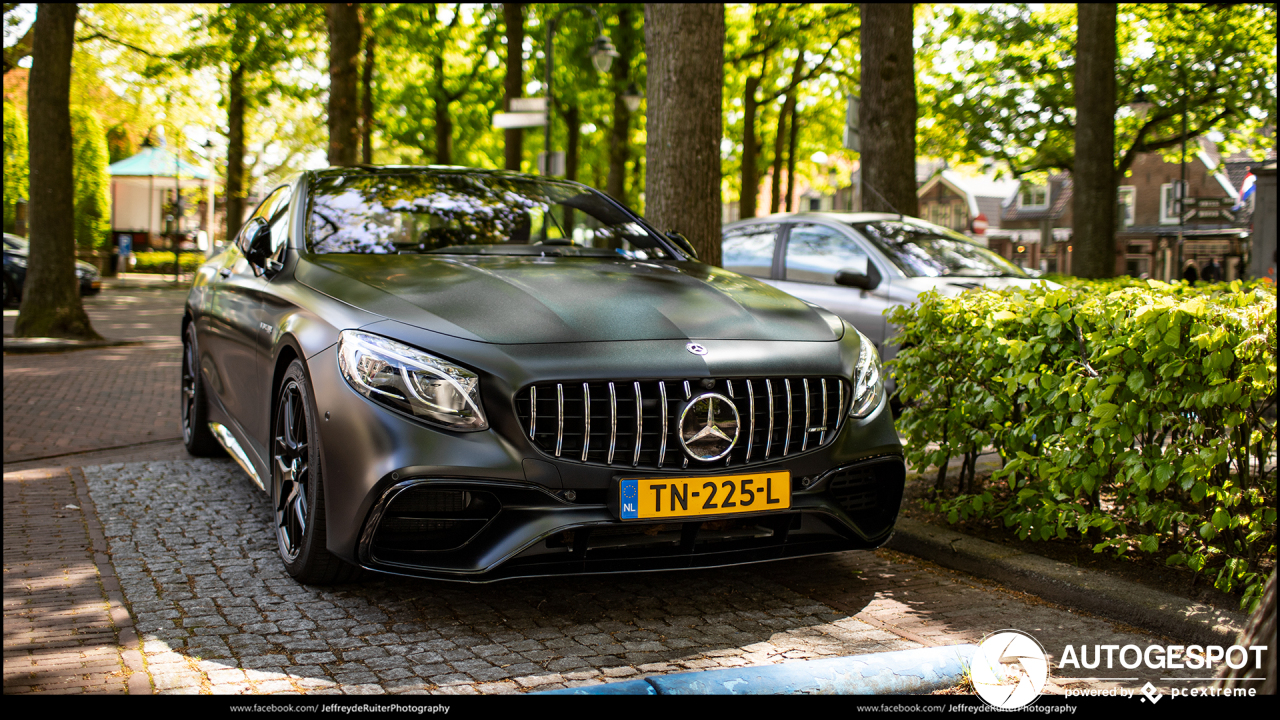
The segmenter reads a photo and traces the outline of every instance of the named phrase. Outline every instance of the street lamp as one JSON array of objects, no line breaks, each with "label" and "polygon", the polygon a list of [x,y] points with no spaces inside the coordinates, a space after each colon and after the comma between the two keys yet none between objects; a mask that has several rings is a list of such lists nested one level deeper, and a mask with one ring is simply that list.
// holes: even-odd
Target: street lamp
[{"label": "street lamp", "polygon": [[547,121],[544,127],[544,153],[543,176],[551,176],[551,160],[552,108],[553,102],[552,85],[554,33],[561,17],[570,10],[575,9],[588,11],[598,24],[599,35],[594,42],[591,52],[593,66],[600,73],[609,72],[614,58],[620,56],[615,47],[605,34],[603,23],[595,9],[584,5],[570,5],[559,12],[547,23],[545,83],[547,96]]},{"label": "street lamp", "polygon": [[631,82],[622,97],[623,100],[629,112],[634,113],[638,110],[643,97],[634,82]]}]

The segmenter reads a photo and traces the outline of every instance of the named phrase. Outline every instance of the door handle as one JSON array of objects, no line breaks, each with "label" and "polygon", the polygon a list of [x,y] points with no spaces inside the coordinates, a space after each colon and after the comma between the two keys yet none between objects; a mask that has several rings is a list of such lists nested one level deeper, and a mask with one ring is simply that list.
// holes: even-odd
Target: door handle
[{"label": "door handle", "polygon": [[233,271],[229,268],[223,268],[219,271],[219,275],[223,278],[229,278]]}]

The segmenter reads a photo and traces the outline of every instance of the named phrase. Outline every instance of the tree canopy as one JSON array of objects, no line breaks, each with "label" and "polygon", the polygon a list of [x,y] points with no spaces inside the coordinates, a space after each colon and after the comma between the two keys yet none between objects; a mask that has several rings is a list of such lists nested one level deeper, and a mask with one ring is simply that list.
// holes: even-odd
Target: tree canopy
[{"label": "tree canopy", "polygon": [[[982,7],[946,6],[923,26],[922,47],[930,50],[919,70],[921,152],[955,161],[1004,160],[1014,173],[1072,169],[1074,153],[1075,95],[1074,86],[1076,5],[999,4]],[[1181,144],[1183,108],[1187,110],[1189,138],[1234,130],[1224,139],[1229,149],[1257,148],[1267,141],[1257,130],[1276,124],[1276,10],[1269,4],[1220,5],[1138,4],[1118,7],[1116,169],[1123,175],[1139,152],[1171,149]],[[1141,92],[1152,106],[1145,114],[1129,107]]]}]

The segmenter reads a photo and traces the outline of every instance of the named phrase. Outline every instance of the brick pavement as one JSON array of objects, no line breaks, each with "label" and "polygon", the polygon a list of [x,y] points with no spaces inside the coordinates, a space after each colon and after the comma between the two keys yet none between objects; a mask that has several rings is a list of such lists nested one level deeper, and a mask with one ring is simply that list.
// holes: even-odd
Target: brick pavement
[{"label": "brick pavement", "polygon": [[[96,330],[108,338],[141,341],[144,345],[50,354],[4,356],[4,400],[3,459],[6,467],[23,461],[180,438],[179,419],[181,344],[177,331],[186,291],[170,289],[141,289],[103,293],[84,302]],[[9,329],[17,312],[5,311],[5,326]]]},{"label": "brick pavement", "polygon": [[[129,682],[131,671],[120,656],[117,624],[132,625],[117,589],[113,603],[104,584],[114,586],[114,577],[102,577],[95,562],[94,544],[81,509],[88,496],[78,492],[66,469],[7,473],[4,478],[4,693],[40,692],[49,694],[138,692],[146,688]],[[96,559],[107,562],[105,554]]]}]

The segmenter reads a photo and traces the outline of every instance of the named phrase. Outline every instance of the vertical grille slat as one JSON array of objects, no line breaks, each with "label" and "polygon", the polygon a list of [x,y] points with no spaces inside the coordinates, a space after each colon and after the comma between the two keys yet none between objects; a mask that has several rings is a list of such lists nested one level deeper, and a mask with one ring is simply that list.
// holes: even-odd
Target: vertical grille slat
[{"label": "vertical grille slat", "polygon": [[562,446],[564,430],[564,405],[563,384],[557,384],[557,410],[558,418],[557,435],[555,451],[555,456],[560,458]]},{"label": "vertical grille slat", "polygon": [[791,428],[794,421],[793,414],[793,406],[790,382],[789,378],[784,380],[784,387],[786,395],[786,405],[787,409],[786,422],[786,431],[783,443],[782,453],[784,457],[788,455],[791,435]]},{"label": "vertical grille slat", "polygon": [[765,379],[766,394],[768,398],[768,414],[769,420],[766,440],[765,459],[770,458],[775,417],[773,393],[771,380]]},{"label": "vertical grille slat", "polygon": [[584,421],[582,462],[586,462],[588,458],[590,439],[590,431],[591,417],[590,398],[589,383],[583,382]]},{"label": "vertical grille slat", "polygon": [[[754,465],[822,447],[835,439],[842,425],[846,380],[834,377],[776,377],[755,378],[618,380],[546,382],[527,387],[514,398],[519,425],[538,449],[554,458],[593,465],[625,464],[629,456],[631,468],[675,468],[669,449],[681,458],[677,466],[694,469]],[[723,465],[690,460],[680,443],[679,419],[690,399],[704,392],[713,392],[730,399],[737,406],[739,430],[737,443],[723,459]],[[608,431],[604,430],[605,411],[601,403],[608,394]],[[631,393],[619,392],[619,386],[631,385]],[[762,382],[765,397],[757,399],[761,386]],[[757,452],[757,445],[763,445],[763,453]]]},{"label": "vertical grille slat", "polygon": [[662,431],[660,443],[658,462],[658,467],[661,467],[664,461],[667,443],[669,409],[668,405],[665,381],[659,381],[660,401],[660,409],[662,420]]},{"label": "vertical grille slat", "polygon": [[819,445],[824,444],[827,432],[828,402],[827,385],[825,377],[821,381],[822,405],[822,429],[819,440]]},{"label": "vertical grille slat", "polygon": [[635,408],[636,426],[635,445],[633,453],[633,467],[638,466],[639,462],[642,445],[643,431],[643,409],[642,396],[640,382],[636,381],[634,385],[636,409]]},{"label": "vertical grille slat", "polygon": [[611,426],[610,433],[610,441],[607,459],[607,464],[612,464],[616,446],[617,422],[617,407],[615,386],[613,382],[608,383],[609,390]]}]

